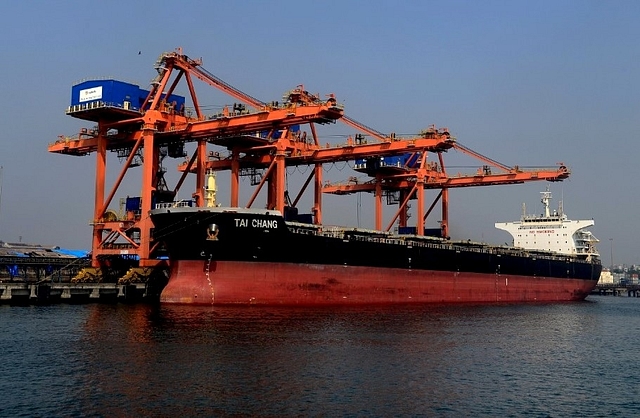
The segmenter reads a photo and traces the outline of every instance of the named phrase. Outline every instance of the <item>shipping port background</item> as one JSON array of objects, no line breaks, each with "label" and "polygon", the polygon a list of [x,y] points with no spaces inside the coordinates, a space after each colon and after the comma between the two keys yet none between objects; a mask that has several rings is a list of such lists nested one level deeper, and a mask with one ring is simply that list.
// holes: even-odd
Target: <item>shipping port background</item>
[{"label": "shipping port background", "polygon": [[[207,16],[195,16],[191,7],[172,14],[174,24],[200,18],[208,23],[197,38],[179,35],[145,40],[124,35],[128,17],[116,22],[105,17],[117,4],[96,12],[91,26],[98,38],[75,36],[79,31],[72,18],[90,11],[78,3],[72,13],[42,9],[30,14],[16,3],[13,21],[29,18],[32,30],[25,36],[17,25],[5,25],[11,32],[8,70],[3,85],[7,102],[3,118],[3,191],[0,212],[0,239],[44,243],[71,248],[90,248],[95,159],[91,157],[73,158],[48,154],[45,146],[60,134],[74,134],[82,124],[64,115],[71,85],[84,78],[107,76],[133,82],[145,88],[153,74],[150,66],[160,53],[178,45],[205,59],[205,68],[239,88],[267,102],[301,82],[311,91],[336,93],[348,115],[380,131],[412,135],[432,124],[447,126],[460,142],[503,163],[527,166],[565,162],[573,172],[569,180],[552,188],[555,200],[562,199],[571,218],[595,218],[603,264],[632,264],[636,258],[638,215],[633,210],[636,169],[633,136],[638,134],[638,82],[633,76],[638,63],[629,61],[638,47],[633,42],[637,30],[631,23],[638,10],[632,3],[621,3],[617,8],[604,10],[604,6],[579,6],[583,14],[544,2],[533,15],[515,5],[485,7],[466,5],[470,10],[462,15],[430,6],[410,5],[403,12],[386,3],[379,11],[367,10],[368,19],[361,19],[362,7],[341,5],[341,13],[282,3],[277,22],[300,22],[300,15],[315,17],[314,28],[296,26],[297,37],[274,29],[274,43],[261,39],[263,11],[255,4],[240,12],[219,6]],[[517,219],[523,201],[533,213],[540,206],[531,201],[543,187],[538,182],[524,185],[471,188],[450,191],[450,236],[500,244],[509,239],[503,232],[493,230],[493,222]],[[324,196],[325,223],[373,227],[373,200],[365,194],[359,199]],[[232,101],[211,89],[198,88],[201,103],[214,109]],[[325,141],[339,143],[355,131],[337,123]],[[464,157],[450,151],[445,157],[450,168],[460,159],[461,172],[472,170]],[[342,180],[354,173],[338,165],[324,175],[328,179]],[[137,32],[160,27],[158,18],[136,23]],[[139,178],[118,192],[139,195]],[[606,33],[589,31],[585,26],[592,21],[610,28]],[[235,36],[234,18],[250,22]],[[229,182],[221,175],[217,184],[223,192]],[[116,157],[109,154],[108,167],[120,166]],[[54,32],[44,22],[58,21]],[[498,21],[510,23],[499,28],[493,24]],[[168,167],[167,177],[179,175]],[[379,31],[392,24],[394,31]]]}]

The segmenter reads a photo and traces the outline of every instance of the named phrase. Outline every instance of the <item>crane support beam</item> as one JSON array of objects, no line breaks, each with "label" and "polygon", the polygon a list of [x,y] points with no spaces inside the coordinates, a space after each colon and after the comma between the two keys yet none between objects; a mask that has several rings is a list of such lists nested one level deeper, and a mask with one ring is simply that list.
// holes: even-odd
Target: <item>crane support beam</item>
[{"label": "crane support beam", "polygon": [[[394,215],[391,221],[385,230],[385,231],[389,231],[392,227],[396,220],[401,216],[402,212],[406,210],[408,202],[417,189],[417,182],[405,196],[403,200],[400,204],[398,209]],[[405,190],[407,189],[402,189]],[[402,225],[405,226],[407,225]]]},{"label": "crane support beam", "polygon": [[[543,180],[546,181],[561,181],[569,177],[570,171],[565,167],[561,167],[555,171],[539,171],[523,172],[504,174],[495,174],[479,176],[475,175],[460,177],[445,177],[439,178],[434,175],[433,177],[425,176],[424,189],[435,189],[498,185],[523,183],[529,181]],[[373,192],[377,189],[375,182],[366,182],[362,183],[353,183],[334,185],[329,184],[323,187],[323,192],[333,194],[347,194],[359,192]],[[385,190],[395,190],[412,189],[417,179],[402,179],[397,181],[389,180],[381,182],[381,187]]]},{"label": "crane support beam", "polygon": [[210,138],[210,142],[215,142],[215,136],[224,136],[237,135],[254,132],[314,122],[319,123],[330,123],[342,117],[342,108],[324,105],[310,105],[275,110],[234,116],[222,117],[218,119],[202,121],[187,121],[183,124],[175,124],[169,129],[157,133],[160,138],[164,136],[182,139],[188,138],[192,140],[202,137]]},{"label": "crane support beam", "polygon": [[261,190],[264,184],[271,174],[273,170],[276,165],[276,159],[274,159],[269,167],[262,177],[259,183],[250,199],[245,207],[250,208],[257,197],[257,196]]},{"label": "crane support beam", "polygon": [[[318,148],[310,144],[290,141],[287,150],[289,154],[286,162],[287,166],[307,165],[329,163],[339,161],[349,161],[362,158],[390,156],[418,150],[421,152],[446,150],[453,145],[451,139],[445,136],[433,139],[423,139],[402,140],[368,144],[343,146],[332,148]],[[269,154],[270,150],[276,148],[276,143],[265,146],[263,155],[249,155],[240,159],[242,164],[253,167],[266,167],[270,165],[273,157]],[[215,170],[227,170],[231,169],[232,159],[212,161],[206,162],[206,167]],[[181,165],[178,170],[183,171],[187,166]],[[255,147],[244,151],[256,151]]]},{"label": "crane support beam", "polygon": [[[312,122],[323,123],[329,123],[341,117],[343,110],[337,107],[324,105],[310,105],[257,113],[226,117],[213,120],[201,121],[160,112],[156,115],[145,115],[145,123],[154,125],[156,130],[155,134],[160,144],[175,141],[195,141],[203,137],[210,142],[215,142],[215,137],[235,135],[250,133]],[[98,150],[99,137],[83,137],[75,140],[63,139],[49,145],[48,152],[75,155],[85,155]],[[131,134],[121,135],[106,135],[106,149],[112,151],[133,145],[141,136],[141,132],[137,131]],[[136,123],[140,124],[140,119],[135,119]],[[155,111],[147,111],[148,114]]]},{"label": "crane support beam", "polygon": [[167,53],[163,54],[161,60],[197,77],[202,81],[220,90],[236,99],[252,106],[257,109],[262,109],[266,107],[265,103],[241,91],[222,80],[201,67],[202,61],[201,59],[194,60],[181,53],[183,52],[179,47],[176,52]]},{"label": "crane support beam", "polygon": [[454,145],[454,149],[458,150],[464,153],[482,161],[486,164],[499,168],[503,171],[508,172],[517,171],[517,167],[512,168],[487,157],[469,148],[464,146],[458,143]]},{"label": "crane support beam", "polygon": [[347,116],[343,116],[341,120],[343,123],[364,133],[379,141],[385,141],[390,138],[386,135],[357,121]]}]

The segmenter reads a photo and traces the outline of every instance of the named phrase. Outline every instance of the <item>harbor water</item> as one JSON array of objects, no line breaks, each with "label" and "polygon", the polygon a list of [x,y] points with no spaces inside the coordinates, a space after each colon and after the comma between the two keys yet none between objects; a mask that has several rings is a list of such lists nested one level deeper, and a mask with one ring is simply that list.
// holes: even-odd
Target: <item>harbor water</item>
[{"label": "harbor water", "polygon": [[519,416],[542,417],[607,416],[640,416],[640,369],[639,365],[640,299],[608,296],[589,296],[585,302],[548,304],[476,306],[403,306],[320,309],[245,307],[221,308],[132,304],[59,304],[47,306],[0,306],[0,417],[84,417],[263,416],[267,417],[400,416]]}]

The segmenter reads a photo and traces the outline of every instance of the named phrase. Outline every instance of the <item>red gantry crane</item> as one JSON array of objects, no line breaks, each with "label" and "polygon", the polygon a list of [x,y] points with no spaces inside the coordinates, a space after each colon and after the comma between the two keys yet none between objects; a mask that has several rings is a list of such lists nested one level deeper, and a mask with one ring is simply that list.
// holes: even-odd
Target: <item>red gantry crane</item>
[{"label": "red gantry crane", "polygon": [[[423,231],[426,220],[438,201],[442,201],[440,228],[438,235],[448,238],[448,188],[519,183],[538,180],[561,181],[569,176],[569,170],[562,164],[556,169],[543,168],[524,170],[517,166],[509,167],[482,155],[464,146],[451,137],[447,128],[441,129],[432,126],[422,132],[417,137],[401,138],[394,133],[386,135],[343,114],[340,121],[374,139],[369,143],[361,133],[347,140],[347,144],[335,147],[322,147],[312,123],[313,142],[284,132],[281,137],[258,149],[239,146],[237,141],[228,148],[232,158],[207,162],[207,170],[232,170],[232,206],[238,206],[236,186],[240,167],[256,169],[268,168],[263,180],[269,177],[274,163],[274,150],[287,156],[285,166],[314,165],[315,169],[309,176],[292,204],[294,208],[310,182],[315,177],[315,189],[313,209],[314,223],[322,224],[321,193],[346,194],[365,191],[375,193],[375,229],[382,230],[382,204],[384,192],[399,192],[399,207],[386,229],[388,231],[399,218],[399,227],[407,227],[409,200],[414,199],[418,201],[417,212],[424,215],[418,217],[415,229],[419,235]],[[364,171],[375,177],[373,181],[357,184],[352,181],[343,185],[322,184],[322,164],[343,161],[361,160],[378,163],[386,158],[404,154],[408,156],[402,166],[374,164],[374,168],[360,167]],[[442,153],[453,148],[483,162],[484,166],[472,175],[447,176]],[[314,104],[320,100],[318,95],[311,94],[301,85],[289,93],[290,100],[301,103]],[[425,213],[424,189],[442,189]],[[238,99],[256,107],[250,96],[235,95]],[[439,163],[426,161],[429,152],[437,154]],[[262,181],[246,207],[250,207],[264,182]],[[268,204],[268,208],[283,211],[283,206]],[[335,98],[329,95],[329,101]],[[182,165],[181,170],[188,169]]]},{"label": "red gantry crane", "polygon": [[[420,134],[425,137],[444,135],[450,139],[449,146],[437,148],[421,148],[408,149],[411,153],[400,159],[395,159],[392,164],[385,164],[384,160],[370,168],[362,167],[359,171],[366,172],[375,179],[365,182],[358,182],[356,178],[342,184],[328,184],[323,189],[323,193],[344,194],[360,192],[374,192],[376,201],[376,217],[375,228],[382,231],[382,200],[384,191],[399,193],[398,208],[385,230],[389,231],[398,219],[400,228],[407,226],[409,203],[411,199],[417,199],[417,210],[416,233],[422,234],[427,218],[440,199],[442,204],[440,226],[438,236],[449,238],[448,208],[449,204],[448,188],[522,183],[530,181],[561,181],[567,178],[571,172],[561,163],[557,169],[543,168],[524,170],[517,166],[509,167],[464,146],[451,137],[447,128],[439,129],[432,125]],[[474,174],[448,177],[442,153],[452,148],[456,149],[486,164]],[[371,137],[378,143],[399,140],[394,133],[385,135],[344,115],[340,120]],[[425,213],[424,189],[440,189],[439,193]],[[437,154],[438,162],[427,162],[428,152]],[[359,142],[364,141],[361,134]]]},{"label": "red gantry crane", "polygon": [[[268,131],[267,138],[292,126],[308,123],[329,123],[341,117],[343,112],[334,99],[310,104],[292,101],[267,105],[242,93],[202,69],[200,60],[190,59],[179,50],[163,54],[156,64],[158,74],[144,98],[137,104],[134,96],[141,93],[125,83],[101,80],[86,82],[79,85],[67,113],[72,116],[97,123],[97,127],[91,130],[83,129],[76,139],[62,138],[49,146],[49,152],[72,155],[84,155],[96,152],[96,168],[92,252],[92,268],[81,279],[100,281],[105,272],[123,259],[136,260],[138,269],[131,270],[125,279],[148,274],[151,268],[164,262],[156,257],[157,242],[153,241],[151,234],[153,226],[148,215],[154,204],[173,201],[186,176],[186,171],[173,190],[167,189],[160,160],[165,156],[184,157],[184,143],[196,142],[196,150],[187,165],[197,172],[194,196],[196,206],[204,206],[205,164],[196,163],[207,160],[206,143],[226,142],[233,137],[243,138],[251,147],[264,141],[255,136],[255,132]],[[257,109],[251,113],[241,106],[213,117],[204,116],[193,85],[193,76],[233,96],[249,102]],[[127,215],[124,219],[108,209],[128,170],[139,164],[142,170],[141,194],[131,207],[127,201]],[[106,194],[106,151],[111,151],[126,159],[111,190]],[[196,115],[186,112],[184,99],[173,94],[180,79],[186,80]],[[275,154],[274,191],[284,188],[284,154]],[[273,193],[277,208],[284,208],[284,194]],[[108,95],[115,96],[115,101],[107,99]]]},{"label": "red gantry crane", "polygon": [[[69,115],[97,123],[95,128],[82,130],[77,138],[61,138],[49,146],[49,152],[73,155],[96,153],[96,168],[92,252],[92,269],[84,272],[77,280],[100,280],[106,271],[118,275],[121,281],[147,278],[156,266],[162,267],[167,262],[158,257],[159,243],[153,240],[149,211],[159,204],[179,204],[174,199],[189,173],[196,173],[196,184],[192,197],[196,207],[211,204],[207,191],[207,177],[220,170],[230,171],[230,206],[239,207],[239,176],[252,176],[252,183],[256,188],[245,207],[253,205],[260,191],[266,187],[266,208],[282,211],[286,219],[297,211],[296,206],[313,179],[314,190],[311,222],[322,225],[322,193],[348,194],[359,192],[374,192],[376,201],[376,229],[382,230],[382,200],[385,193],[399,193],[399,206],[387,230],[399,219],[399,227],[407,227],[409,200],[418,200],[415,233],[422,235],[427,217],[438,201],[442,199],[441,236],[448,237],[448,188],[457,187],[519,183],[535,180],[559,181],[567,177],[570,172],[563,166],[556,170],[525,170],[500,164],[457,143],[448,130],[431,127],[414,137],[400,138],[393,134],[385,135],[346,116],[333,95],[323,99],[299,86],[285,94],[282,102],[265,103],[233,87],[201,68],[202,61],[189,58],[179,49],[174,52],[162,54],[156,64],[157,75],[148,91],[110,80],[113,86],[97,79],[74,86]],[[215,115],[204,115],[194,87],[194,77],[242,102]],[[355,160],[355,169],[371,176],[371,181],[342,184],[323,184],[323,164]],[[138,165],[142,168],[140,196],[126,200],[126,216],[108,209],[128,170]],[[484,167],[473,175],[447,176],[442,154],[452,147],[483,161]],[[315,125],[335,122],[339,119],[362,133],[337,146],[321,145]],[[167,156],[174,158],[186,158],[185,143],[196,143],[195,152],[178,168],[182,173],[173,190],[167,186],[161,161]],[[286,166],[314,166],[294,200],[290,200],[286,182]],[[108,194],[106,187],[106,162],[107,150],[126,160]],[[186,108],[185,98],[174,93],[181,79],[186,81],[194,112]],[[439,195],[425,212],[424,189],[441,189]],[[207,151],[207,144],[226,148],[229,155],[223,158],[219,152]],[[122,261],[130,270],[124,275],[116,268]],[[439,164],[426,160],[429,153],[437,154]],[[309,126],[310,138],[299,127]]]}]

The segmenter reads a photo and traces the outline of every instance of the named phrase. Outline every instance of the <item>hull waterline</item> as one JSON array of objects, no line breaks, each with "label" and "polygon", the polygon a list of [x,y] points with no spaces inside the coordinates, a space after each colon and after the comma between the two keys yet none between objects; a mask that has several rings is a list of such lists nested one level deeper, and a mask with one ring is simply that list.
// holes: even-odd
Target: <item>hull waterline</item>
[{"label": "hull waterline", "polygon": [[595,286],[596,281],[575,279],[475,273],[362,267],[358,266],[312,265],[281,263],[176,260],[173,264],[170,279],[161,296],[161,303],[212,305],[242,304],[269,305],[341,305],[419,303],[495,303],[569,301],[583,300]]},{"label": "hull waterline", "polygon": [[210,208],[169,208],[152,212],[156,238],[165,242],[171,268],[169,280],[161,295],[161,302],[204,305],[221,304],[306,305],[423,303],[486,303],[568,301],[584,299],[596,285],[602,265],[597,258],[588,259],[544,252],[530,252],[519,248],[493,246],[465,241],[452,241],[413,235],[400,235],[360,229],[333,227],[287,222],[279,212],[250,209]]}]

